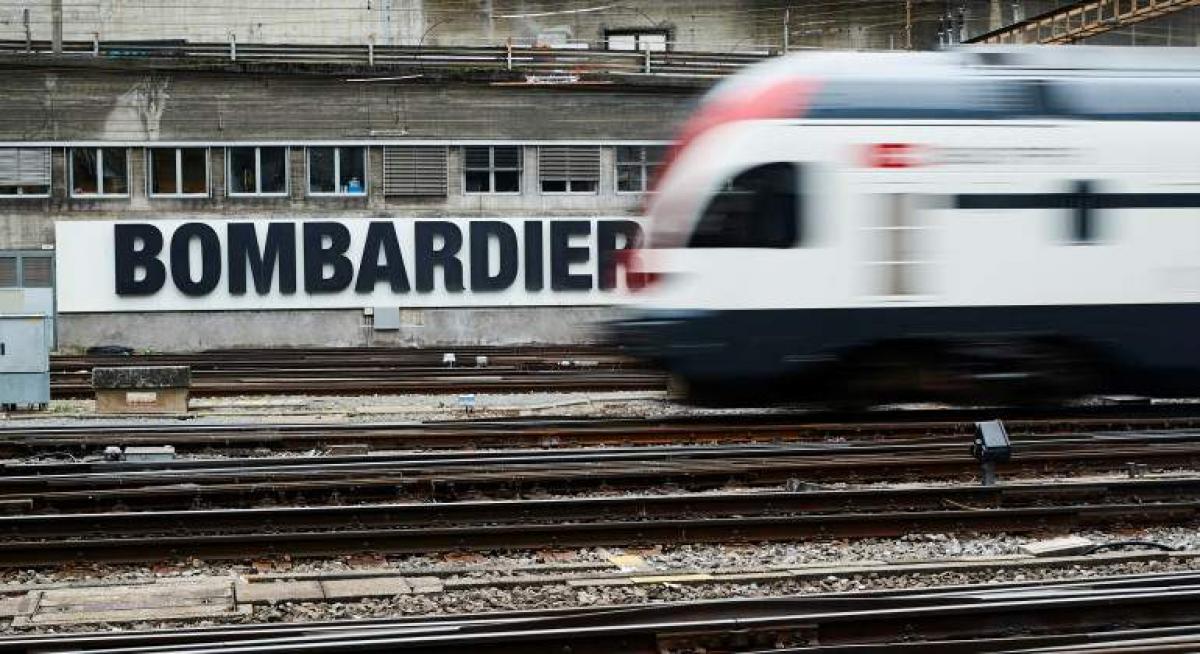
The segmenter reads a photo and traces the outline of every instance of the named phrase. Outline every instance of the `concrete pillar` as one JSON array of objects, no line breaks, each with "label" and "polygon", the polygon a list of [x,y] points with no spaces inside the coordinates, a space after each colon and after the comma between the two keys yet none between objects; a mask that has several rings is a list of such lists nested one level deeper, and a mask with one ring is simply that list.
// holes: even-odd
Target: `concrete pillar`
[{"label": "concrete pillar", "polygon": [[290,196],[293,206],[303,203],[307,189],[306,164],[306,148],[302,146],[297,146],[289,149],[290,157]]},{"label": "concrete pillar", "polygon": [[210,197],[214,206],[223,206],[226,196],[226,150],[222,147],[211,147],[209,153],[210,170],[209,175]]},{"label": "concrete pillar", "polygon": [[367,186],[368,192],[367,207],[373,209],[381,209],[385,207],[384,184],[384,155],[382,146],[368,146],[367,151]]},{"label": "concrete pillar", "polygon": [[63,25],[63,15],[62,0],[51,0],[51,18],[52,32],[51,36],[52,46],[52,50],[54,54],[62,54]]},{"label": "concrete pillar", "polygon": [[130,209],[149,209],[147,159],[148,151],[144,148],[127,148],[129,196]]},{"label": "concrete pillar", "polygon": [[988,26],[988,31],[993,31],[999,29],[1003,26],[1003,14],[1001,0],[990,0],[990,6]]}]

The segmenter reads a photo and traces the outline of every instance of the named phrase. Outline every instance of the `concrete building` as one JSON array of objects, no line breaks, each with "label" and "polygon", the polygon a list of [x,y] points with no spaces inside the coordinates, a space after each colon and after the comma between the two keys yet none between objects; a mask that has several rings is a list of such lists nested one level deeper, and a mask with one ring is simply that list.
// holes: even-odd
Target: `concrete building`
[{"label": "concrete building", "polygon": [[[57,312],[58,346],[65,351],[109,343],[169,351],[234,346],[565,342],[588,338],[587,325],[606,315],[602,269],[590,269],[587,291],[571,287],[571,236],[553,243],[554,222],[587,224],[591,266],[606,257],[600,230],[635,218],[668,143],[697,98],[722,72],[760,56],[806,47],[923,48],[961,41],[1063,6],[1064,2],[855,2],[796,5],[770,0],[713,0],[610,5],[526,0],[369,0],[353,5],[322,2],[250,3],[209,0],[175,4],[154,0],[46,0],[0,3],[0,78],[4,79],[0,128],[0,310]],[[175,285],[157,306],[154,296],[96,299],[100,282],[113,293],[115,230],[121,224],[208,225],[219,231],[231,222],[253,223],[261,237],[272,223],[336,221],[349,226],[355,249],[365,247],[364,226],[383,221],[395,225],[410,268],[438,253],[414,251],[412,228],[423,220],[466,235],[471,220],[509,221],[506,233],[522,235],[520,272],[492,271],[508,283],[502,293],[446,296],[443,288],[393,297],[372,289],[300,299],[283,292],[284,264],[275,249],[278,276],[272,292],[242,296],[231,286],[218,298],[194,298],[195,266],[178,275],[176,261],[205,256],[206,233],[193,232],[175,258],[161,251]],[[474,245],[461,243],[462,261],[441,262],[440,282],[452,287],[473,269]],[[248,255],[261,273],[273,245],[269,238]],[[224,232],[215,241],[224,256],[234,249]],[[60,34],[67,54],[46,53]],[[223,285],[236,269],[232,257],[223,268]],[[546,264],[527,258],[534,249],[545,252]],[[545,222],[535,237],[520,230]],[[1185,11],[1160,20],[1188,21]],[[381,276],[397,269],[375,266]]]}]

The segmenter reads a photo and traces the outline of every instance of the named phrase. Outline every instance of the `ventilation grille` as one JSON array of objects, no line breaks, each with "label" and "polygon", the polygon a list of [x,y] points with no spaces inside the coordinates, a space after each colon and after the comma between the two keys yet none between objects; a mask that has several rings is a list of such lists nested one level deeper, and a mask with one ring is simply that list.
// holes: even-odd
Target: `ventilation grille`
[{"label": "ventilation grille", "polygon": [[0,148],[0,186],[46,186],[50,185],[51,167],[50,148]]},{"label": "ventilation grille", "polygon": [[22,286],[28,288],[52,288],[53,269],[51,257],[41,256],[26,256],[21,258],[22,276]]},{"label": "ventilation grille", "polygon": [[18,282],[17,257],[13,256],[4,256],[0,258],[0,287],[9,288],[14,288],[19,286]]},{"label": "ventilation grille", "polygon": [[384,196],[447,196],[447,147],[390,146],[385,146],[384,151]]},{"label": "ventilation grille", "polygon": [[549,146],[539,148],[539,176],[542,181],[592,181],[599,182],[600,174],[600,147]]}]

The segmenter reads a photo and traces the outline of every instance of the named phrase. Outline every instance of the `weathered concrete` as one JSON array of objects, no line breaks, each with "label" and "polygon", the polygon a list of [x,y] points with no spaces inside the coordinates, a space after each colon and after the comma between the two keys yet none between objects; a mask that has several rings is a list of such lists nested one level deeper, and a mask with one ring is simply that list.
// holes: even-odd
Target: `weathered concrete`
[{"label": "weathered concrete", "polygon": [[403,311],[400,331],[376,332],[371,329],[368,317],[361,311],[349,310],[232,312],[174,312],[133,314],[61,314],[59,320],[60,351],[79,351],[95,345],[116,344],[152,351],[192,351],[212,348],[393,345],[412,346],[556,344],[594,341],[594,324],[613,317],[615,309],[604,307],[526,307],[477,309],[419,309]]},{"label": "weathered concrete", "polygon": [[[661,0],[651,3],[588,6],[588,11],[554,0],[523,0],[511,2],[463,2],[459,0],[394,0],[333,6],[319,0],[297,0],[284,4],[207,0],[167,5],[151,0],[64,0],[63,38],[67,40],[89,40],[97,33],[102,40],[189,39],[193,41],[253,43],[287,42],[419,45],[467,45],[500,44],[510,39],[518,43],[568,43],[603,49],[606,30],[665,30],[675,50],[721,50],[781,47],[786,15],[793,46],[883,48],[902,41],[904,2],[817,3],[810,7],[785,0]],[[915,3],[914,21],[920,45],[928,45],[945,10],[940,3]],[[0,39],[25,39],[20,3],[0,9]],[[49,3],[29,3],[33,39],[50,39],[51,25]],[[988,0],[967,0],[968,12],[988,16]]]},{"label": "weathered concrete", "polygon": [[180,388],[190,387],[190,366],[123,366],[121,367],[95,367],[92,371],[92,385],[94,389],[111,389],[130,390]]}]

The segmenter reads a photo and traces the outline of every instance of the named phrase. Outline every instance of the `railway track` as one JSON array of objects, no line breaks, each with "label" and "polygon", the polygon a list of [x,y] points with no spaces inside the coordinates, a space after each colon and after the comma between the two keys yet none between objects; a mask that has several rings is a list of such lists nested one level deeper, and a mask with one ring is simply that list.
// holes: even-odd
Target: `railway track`
[{"label": "railway track", "polygon": [[135,651],[244,652],[310,651],[557,652],[623,654],[667,654],[702,651],[761,652],[1017,652],[1192,651],[1200,644],[1200,627],[1194,618],[1200,606],[1200,576],[1194,572],[1119,576],[1055,582],[987,584],[847,593],[827,593],[771,599],[734,599],[621,607],[599,607],[507,612],[456,616],[433,616],[304,624],[251,625],[130,632],[7,636],[0,639],[0,651]]},{"label": "railway track", "polygon": [[1200,406],[1189,404],[1164,404],[1141,407],[1097,406],[1062,409],[994,409],[886,410],[852,414],[819,411],[705,415],[663,418],[527,418],[508,420],[456,420],[437,422],[352,422],[315,425],[311,423],[238,423],[212,424],[175,422],[170,424],[120,423],[0,427],[0,456],[12,458],[48,455],[55,453],[86,456],[113,445],[173,445],[178,452],[250,453],[256,450],[307,451],[345,444],[364,445],[374,449],[452,449],[529,447],[552,448],[598,446],[779,443],[863,441],[907,443],[968,438],[973,434],[975,421],[1003,418],[1011,434],[1053,434],[1110,431],[1138,432],[1200,430]]},{"label": "railway track", "polygon": [[[439,451],[358,456],[318,456],[240,459],[189,459],[149,463],[115,462],[12,464],[0,466],[0,512],[12,514],[44,512],[83,512],[182,509],[197,507],[251,507],[275,504],[384,502],[402,500],[455,501],[481,495],[498,498],[609,491],[641,491],[665,488],[695,491],[731,486],[788,487],[844,482],[856,483],[974,479],[980,470],[960,437],[945,437],[902,443],[785,444],[734,446],[659,446],[615,448],[477,451]],[[1200,431],[1174,433],[1128,434],[1117,433],[1018,438],[1014,442],[1018,457],[998,467],[1002,477],[1060,475],[1150,469],[1196,469],[1200,464]]]},{"label": "railway track", "polygon": [[[383,394],[422,393],[620,390],[661,390],[666,386],[663,374],[640,367],[630,360],[596,348],[582,347],[490,347],[429,349],[375,348],[258,349],[220,350],[188,354],[92,355],[56,355],[51,359],[51,391],[54,399],[91,397],[91,368],[101,366],[188,365],[192,370],[192,393],[200,397],[253,394]],[[449,365],[442,360],[445,354],[454,354],[455,362]]]},{"label": "railway track", "polygon": [[1200,509],[1200,478],[1082,483],[1024,484],[995,487],[933,487],[814,492],[724,493],[570,499],[399,504],[83,514],[50,514],[0,517],[0,566],[52,565],[72,561],[154,561],[178,557],[239,558],[262,556],[320,556],[361,552],[415,552],[711,542],[751,542],[813,538],[880,537],[929,532],[1024,533],[1118,525],[1193,524]]}]

